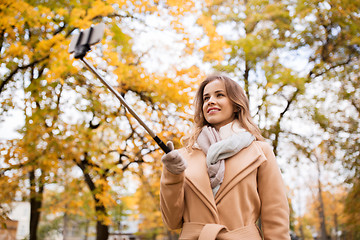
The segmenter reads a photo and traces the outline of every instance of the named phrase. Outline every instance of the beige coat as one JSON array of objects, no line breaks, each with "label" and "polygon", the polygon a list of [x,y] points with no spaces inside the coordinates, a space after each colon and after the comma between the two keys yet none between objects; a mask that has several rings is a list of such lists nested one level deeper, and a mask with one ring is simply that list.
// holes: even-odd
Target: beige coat
[{"label": "beige coat", "polygon": [[[180,150],[181,155],[187,160],[188,166],[184,173],[177,175],[171,173],[164,168],[161,180],[160,195],[161,209],[164,222],[171,229],[183,228],[179,239],[200,239],[207,240],[218,239],[239,240],[243,239],[260,240],[263,234],[264,240],[275,240],[290,239],[289,232],[289,209],[286,195],[280,171],[270,145],[265,142],[255,141],[251,145],[225,161],[225,178],[214,198],[207,172],[205,155],[201,150],[195,150],[190,154],[184,149]],[[255,223],[261,215],[262,234],[257,228]]]}]

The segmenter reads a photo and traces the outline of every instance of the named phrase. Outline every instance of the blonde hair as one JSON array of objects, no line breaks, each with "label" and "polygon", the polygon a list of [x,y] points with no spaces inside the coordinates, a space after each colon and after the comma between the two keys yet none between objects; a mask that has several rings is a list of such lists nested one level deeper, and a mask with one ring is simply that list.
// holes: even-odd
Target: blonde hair
[{"label": "blonde hair", "polygon": [[191,134],[183,139],[183,142],[187,150],[191,151],[192,148],[196,141],[198,136],[205,125],[212,126],[206,120],[203,113],[203,95],[204,89],[207,84],[216,80],[219,80],[223,82],[225,86],[226,93],[228,97],[234,105],[234,108],[237,110],[235,115],[235,119],[239,120],[241,127],[242,127],[255,136],[256,140],[264,141],[264,139],[259,129],[252,119],[249,108],[249,102],[247,97],[244,91],[240,85],[230,78],[220,74],[208,76],[200,85],[196,93],[194,101],[195,112],[194,113],[194,125]]}]

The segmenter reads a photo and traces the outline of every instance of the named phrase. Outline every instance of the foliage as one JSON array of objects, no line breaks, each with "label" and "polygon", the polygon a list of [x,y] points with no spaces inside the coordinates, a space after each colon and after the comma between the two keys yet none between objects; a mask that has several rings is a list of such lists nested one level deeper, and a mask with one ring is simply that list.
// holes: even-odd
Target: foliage
[{"label": "foliage", "polygon": [[[333,156],[330,162],[339,162],[349,171],[346,171],[347,181],[352,187],[347,198],[347,203],[345,206],[345,214],[348,215],[347,219],[347,223],[350,227],[356,225],[356,219],[359,213],[351,207],[359,204],[359,199],[351,196],[356,191],[359,180],[359,152],[360,154],[359,127],[359,75],[357,70],[359,67],[359,57],[360,53],[359,42],[360,37],[359,32],[359,2],[329,1],[299,1],[297,6],[296,11],[299,16],[299,24],[305,25],[298,37],[304,46],[308,46],[312,49],[314,54],[309,59],[313,66],[311,72],[317,91],[314,95],[314,100],[310,102],[311,116],[314,121],[320,128],[324,137],[329,143],[328,149],[331,151]],[[354,227],[345,234],[346,238],[356,231]],[[329,105],[329,101],[333,102]]]},{"label": "foliage", "polygon": [[[208,5],[204,9],[205,14],[213,20],[228,45],[224,50],[225,57],[223,62],[214,62],[215,69],[227,72],[242,83],[249,98],[254,116],[265,137],[271,140],[276,155],[295,160],[305,162],[312,158],[319,147],[325,165],[331,169],[331,165],[339,163],[347,170],[334,170],[339,175],[346,175],[355,188],[358,179],[359,139],[359,91],[358,71],[359,65],[359,2],[335,1],[237,1],[222,1],[207,1]],[[359,198],[348,198],[349,202],[356,206]],[[304,149],[307,153],[304,158],[299,155]],[[294,146],[294,152],[290,151],[289,142]],[[221,31],[227,27],[230,31]],[[350,223],[355,222],[349,218]]]},{"label": "foliage", "polygon": [[[93,76],[70,57],[67,51],[71,35],[98,22],[107,22],[106,35],[98,49],[88,54],[88,58],[99,70],[115,79],[112,83],[134,107],[144,117],[152,121],[151,127],[157,132],[167,128],[172,133],[164,131],[161,137],[171,138],[179,132],[170,123],[184,117],[180,114],[171,114],[167,109],[180,112],[185,110],[189,100],[186,94],[190,89],[189,84],[199,72],[195,65],[187,69],[179,67],[175,78],[162,74],[149,73],[142,65],[142,58],[146,53],[133,51],[133,38],[136,34],[132,27],[140,24],[146,28],[146,16],[155,15],[168,17],[172,22],[171,26],[179,33],[185,33],[180,20],[186,12],[191,12],[193,5],[176,2],[157,1],[150,4],[146,1],[104,1],[91,0],[86,2],[70,1],[6,1],[1,3],[0,41],[1,45],[1,67],[4,74],[0,81],[1,119],[5,118],[11,109],[17,109],[23,112],[25,121],[19,132],[22,138],[6,142],[2,146],[2,155],[1,182],[8,182],[11,175],[11,185],[7,185],[2,192],[7,201],[12,201],[20,186],[32,186],[21,193],[21,197],[30,199],[33,207],[30,239],[36,239],[36,231],[42,207],[44,194],[49,184],[63,184],[64,190],[61,198],[54,196],[55,205],[50,206],[51,211],[63,211],[70,214],[89,214],[93,220],[97,221],[98,239],[107,238],[107,226],[112,223],[108,212],[115,204],[121,193],[113,190],[114,187],[122,189],[121,182],[123,172],[131,168],[135,163],[141,164],[143,155],[151,154],[158,149],[147,135],[121,106],[108,94],[107,90],[99,86]],[[81,178],[72,175],[70,171],[74,171],[76,165],[80,169],[89,191],[76,185]],[[78,193],[85,198],[72,199]],[[85,211],[87,206],[93,206],[93,211]]]},{"label": "foliage", "polygon": [[[32,234],[36,234],[40,213],[72,215],[89,219],[97,223],[98,239],[106,237],[110,225],[118,225],[128,217],[131,208],[140,222],[139,233],[150,236],[167,234],[162,225],[158,205],[159,178],[161,173],[160,152],[149,136],[132,117],[79,61],[69,56],[67,49],[72,35],[96,23],[106,22],[106,36],[86,57],[111,83],[161,138],[174,141],[179,148],[181,138],[190,123],[187,113],[191,111],[188,105],[197,83],[204,75],[197,64],[189,60],[200,56],[205,66],[212,66],[217,71],[224,71],[241,83],[250,99],[252,112],[265,137],[271,140],[276,154],[303,162],[314,159],[314,153],[320,149],[322,162],[327,167],[339,163],[347,170],[336,170],[339,175],[346,175],[351,190],[342,190],[340,195],[346,199],[344,207],[338,200],[337,192],[324,192],[325,215],[331,216],[336,208],[343,231],[349,236],[358,236],[359,230],[357,224],[359,199],[355,197],[359,191],[359,98],[359,31],[359,1],[318,0],[314,1],[221,0],[191,1],[115,1],[88,0],[84,1],[63,0],[55,1],[22,0],[18,1],[1,1],[0,6],[0,63],[2,74],[0,78],[0,121],[8,119],[14,110],[21,111],[23,116],[19,138],[0,142],[0,184],[2,188],[0,195],[1,218],[6,219],[7,205],[15,200],[29,200],[34,208],[32,222]],[[162,65],[161,60],[153,62],[151,70],[146,63],[154,52],[161,57],[155,42],[149,49],[135,48],[141,32],[166,32],[176,35],[173,48],[181,47],[178,63],[158,72],[155,66]],[[319,221],[312,213],[318,204],[314,194],[312,205],[305,216],[290,216],[293,221],[302,221],[304,237],[310,235]],[[132,196],[126,195],[128,173],[139,182],[138,192]],[[162,23],[155,27],[150,20],[155,18]],[[327,229],[335,229],[329,219]],[[49,186],[57,186],[56,192],[50,191]],[[300,225],[291,225],[300,232]],[[291,152],[289,142],[295,150]]]},{"label": "foliage", "polygon": [[351,239],[356,239],[360,237],[360,228],[359,223],[360,215],[358,210],[360,206],[360,202],[358,199],[360,192],[359,182],[356,182],[348,194],[346,198],[345,205],[346,220],[345,227],[345,236]]},{"label": "foliage", "polygon": [[[344,215],[342,214],[344,209],[344,198],[347,192],[343,189],[338,189],[334,192],[325,191],[321,194],[324,201],[326,221],[327,233],[331,235],[332,238],[336,238],[335,235],[337,229],[337,234],[344,231],[345,221]],[[297,231],[299,232],[300,223],[302,224],[304,239],[312,239],[312,236],[317,234],[320,230],[320,220],[318,212],[319,204],[317,193],[314,195],[312,195],[308,202],[308,207],[307,211],[304,215],[299,217],[297,224]],[[298,235],[301,236],[301,234]]]},{"label": "foliage", "polygon": [[156,168],[152,165],[153,169],[151,172],[146,169],[141,168],[138,173],[139,179],[141,182],[140,188],[138,188],[136,193],[134,196],[137,202],[136,203],[137,209],[139,213],[139,218],[140,222],[139,227],[139,232],[146,236],[147,239],[154,239],[156,236],[164,233],[164,228],[162,222],[161,213],[159,207],[160,200],[159,199],[160,183],[159,181],[161,173],[161,166],[158,161]]},{"label": "foliage", "polygon": [[273,2],[265,1],[208,1],[208,5],[204,9],[205,13],[211,16],[219,31],[224,27],[231,28],[222,35],[225,38],[227,45],[224,49],[224,60],[220,62],[215,62],[214,67],[217,71],[221,71],[226,72],[241,84],[250,100],[250,106],[253,114],[265,137],[272,139],[275,153],[278,153],[278,148],[280,135],[286,131],[280,124],[286,116],[285,114],[295,99],[295,95],[303,89],[306,79],[298,75],[295,71],[288,67],[279,63],[282,53],[288,49],[293,36],[291,34],[294,30],[292,22],[292,18],[287,1],[277,1]]},{"label": "foliage", "polygon": [[56,218],[51,220],[47,219],[46,223],[44,220],[44,224],[40,225],[38,232],[39,232],[39,238],[40,240],[44,239],[48,239],[56,235],[62,234],[61,229],[61,227],[60,227],[63,220],[63,218],[62,217],[58,217]]}]

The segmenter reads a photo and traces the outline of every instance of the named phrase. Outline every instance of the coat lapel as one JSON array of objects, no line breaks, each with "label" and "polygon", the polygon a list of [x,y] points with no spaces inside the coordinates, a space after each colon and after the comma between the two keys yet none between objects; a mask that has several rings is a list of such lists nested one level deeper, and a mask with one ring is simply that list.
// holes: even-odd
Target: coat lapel
[{"label": "coat lapel", "polygon": [[189,154],[186,150],[182,149],[180,152],[183,157],[188,161],[188,165],[185,171],[185,175],[188,185],[192,188],[195,193],[196,191],[198,195],[207,206],[211,210],[215,212],[217,216],[217,211],[215,201],[211,187],[207,171],[205,154],[199,150],[194,150]]},{"label": "coat lapel", "polygon": [[242,150],[237,154],[230,158],[225,160],[225,175],[224,180],[214,198],[207,171],[205,154],[200,150],[193,150],[190,154],[184,149],[179,150],[181,154],[188,162],[188,166],[185,171],[186,180],[189,187],[193,189],[193,191],[197,193],[199,197],[208,207],[214,214],[216,217],[217,213],[217,209],[216,204],[237,184],[249,174],[258,168],[266,159],[266,158],[263,152],[256,142],[253,142],[250,146]]},{"label": "coat lapel", "polygon": [[216,204],[238,183],[243,179],[249,174],[258,168],[266,159],[261,149],[255,141],[250,146],[242,150],[231,158],[225,160],[225,176],[223,182],[220,187],[215,197]]}]

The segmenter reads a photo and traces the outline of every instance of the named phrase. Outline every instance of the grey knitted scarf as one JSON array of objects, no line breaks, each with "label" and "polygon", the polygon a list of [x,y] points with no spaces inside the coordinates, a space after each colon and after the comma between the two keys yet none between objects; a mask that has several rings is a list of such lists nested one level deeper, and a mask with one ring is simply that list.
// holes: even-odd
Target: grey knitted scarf
[{"label": "grey knitted scarf", "polygon": [[214,196],[218,190],[224,178],[225,168],[225,160],[230,157],[234,155],[244,148],[250,145],[256,138],[250,133],[243,129],[239,132],[234,132],[224,139],[221,139],[219,132],[215,128],[208,126],[204,126],[197,139],[197,143],[200,148],[206,155],[206,161],[208,169],[208,173],[210,181]]}]

